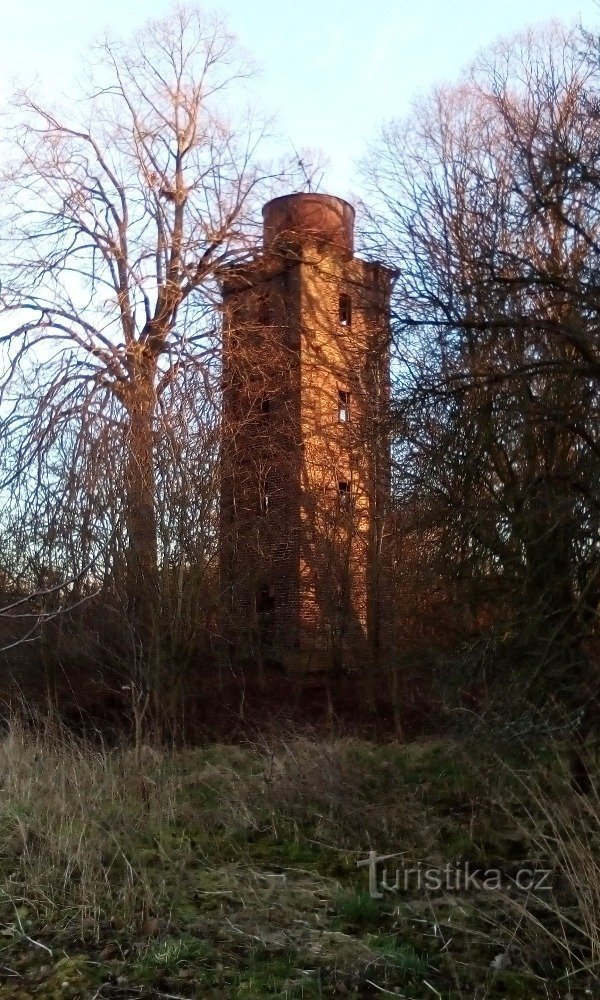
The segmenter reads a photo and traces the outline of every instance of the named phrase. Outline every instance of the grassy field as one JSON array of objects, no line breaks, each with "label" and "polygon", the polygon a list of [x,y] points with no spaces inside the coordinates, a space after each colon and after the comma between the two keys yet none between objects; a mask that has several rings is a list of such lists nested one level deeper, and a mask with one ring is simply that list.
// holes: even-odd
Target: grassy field
[{"label": "grassy field", "polygon": [[[13,720],[0,743],[0,997],[5,998],[235,998],[405,997],[410,999],[600,997],[600,911],[599,804],[597,791],[582,797],[571,790],[557,749],[539,751],[535,762],[509,764],[450,741],[400,745],[292,735],[245,746],[218,745],[179,750],[84,745],[54,726],[34,733]],[[356,865],[370,850],[403,855],[389,867],[469,863],[501,870],[502,887],[444,891],[414,885],[372,900],[365,869]],[[523,860],[553,868],[553,891],[528,894],[512,881]]]}]

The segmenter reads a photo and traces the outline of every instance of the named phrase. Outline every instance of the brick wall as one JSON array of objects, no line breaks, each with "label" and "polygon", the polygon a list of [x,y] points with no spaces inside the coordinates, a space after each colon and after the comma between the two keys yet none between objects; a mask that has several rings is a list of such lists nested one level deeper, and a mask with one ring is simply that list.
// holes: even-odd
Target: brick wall
[{"label": "brick wall", "polygon": [[388,488],[389,470],[381,418],[387,405],[389,361],[387,342],[389,271],[345,254],[330,242],[302,238],[296,230],[293,244],[279,241],[252,264],[229,269],[224,279],[223,429],[220,561],[227,630],[241,650],[265,645],[277,652],[297,649],[325,659],[346,660],[350,654],[363,657],[372,623],[376,521]]}]

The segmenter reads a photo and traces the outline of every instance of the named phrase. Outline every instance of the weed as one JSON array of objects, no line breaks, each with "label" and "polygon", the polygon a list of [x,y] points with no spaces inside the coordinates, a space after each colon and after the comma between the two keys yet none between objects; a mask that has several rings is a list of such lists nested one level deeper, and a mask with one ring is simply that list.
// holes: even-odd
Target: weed
[{"label": "weed", "polygon": [[370,937],[370,942],[375,949],[382,954],[384,958],[395,966],[398,972],[409,978],[423,977],[427,972],[428,960],[417,952],[411,943],[398,940],[395,936],[386,935]]},{"label": "weed", "polygon": [[377,925],[381,922],[382,908],[378,901],[372,898],[368,892],[358,891],[339,900],[336,908],[337,916],[343,924],[355,927],[363,927]]}]

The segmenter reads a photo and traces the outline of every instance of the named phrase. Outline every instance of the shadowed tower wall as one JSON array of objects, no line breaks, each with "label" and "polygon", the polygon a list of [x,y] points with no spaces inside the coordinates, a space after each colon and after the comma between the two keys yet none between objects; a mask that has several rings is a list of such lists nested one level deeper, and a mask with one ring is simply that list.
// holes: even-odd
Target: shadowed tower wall
[{"label": "shadowed tower wall", "polygon": [[223,423],[220,562],[227,636],[242,655],[260,653],[282,661],[328,665],[362,659],[377,638],[379,529],[389,489],[389,453],[384,429],[389,393],[389,269],[353,257],[353,208],[346,202],[329,196],[305,193],[275,199],[264,206],[264,250],[252,263],[229,268],[224,276]]}]

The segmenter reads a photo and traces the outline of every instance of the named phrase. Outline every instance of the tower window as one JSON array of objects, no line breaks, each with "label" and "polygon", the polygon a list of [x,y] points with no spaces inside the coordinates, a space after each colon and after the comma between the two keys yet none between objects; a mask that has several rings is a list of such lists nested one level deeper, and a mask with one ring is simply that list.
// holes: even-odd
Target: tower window
[{"label": "tower window", "polygon": [[272,508],[272,500],[273,500],[271,484],[269,480],[263,480],[259,489],[259,510],[262,515],[267,515]]},{"label": "tower window", "polygon": [[264,326],[269,326],[272,322],[272,316],[270,304],[268,299],[266,296],[260,298],[258,306],[258,316],[257,316],[259,325]]},{"label": "tower window", "polygon": [[350,296],[347,294],[340,294],[339,299],[339,322],[342,327],[350,327],[352,322],[352,302]]},{"label": "tower window", "polygon": [[268,417],[270,413],[271,408],[270,399],[264,396],[261,400],[260,406],[261,414],[266,417]]},{"label": "tower window", "polygon": [[343,390],[338,390],[338,422],[343,423],[348,422],[350,414],[350,392]]},{"label": "tower window", "polygon": [[261,642],[265,645],[272,645],[274,636],[274,626],[275,596],[272,588],[268,584],[264,584],[257,590],[255,601],[259,632]]},{"label": "tower window", "polygon": [[345,507],[348,506],[350,498],[350,485],[348,481],[343,480],[338,482],[338,496],[340,505]]}]

